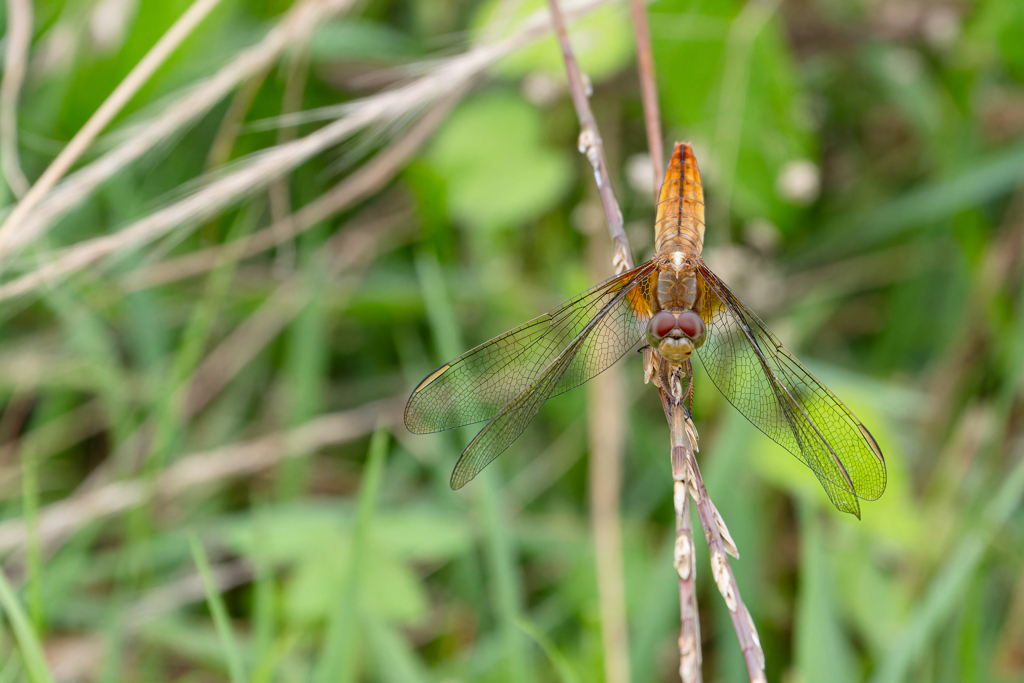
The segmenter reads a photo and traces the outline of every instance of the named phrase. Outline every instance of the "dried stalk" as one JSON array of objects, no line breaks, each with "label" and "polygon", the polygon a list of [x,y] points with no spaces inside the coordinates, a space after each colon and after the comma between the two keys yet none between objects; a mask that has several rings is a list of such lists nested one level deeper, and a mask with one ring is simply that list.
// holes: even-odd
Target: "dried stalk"
[{"label": "dried stalk", "polygon": [[[738,559],[739,553],[723,519],[707,493],[695,456],[697,448],[697,432],[682,402],[675,401],[669,421],[672,429],[672,463],[676,489],[676,509],[679,516],[681,506],[686,508],[685,491],[689,492],[697,507],[698,514],[710,552],[712,576],[727,606],[743,655],[750,683],[765,683],[764,656],[752,617],[742,600],[735,578],[726,556],[730,555]],[[686,636],[691,628],[684,611],[680,639],[681,675],[684,683],[700,680],[699,670],[696,677],[687,678],[693,655],[683,647],[691,642]],[[700,670],[699,636],[695,642],[698,649],[696,667]],[[680,600],[684,599],[682,573],[680,571]],[[688,587],[687,600],[693,595],[692,587]],[[696,604],[693,596],[694,614]],[[664,403],[666,398],[662,389]],[[679,560],[677,551],[677,569]]]},{"label": "dried stalk", "polygon": [[573,52],[567,31],[566,24],[557,0],[548,0],[552,23],[562,51],[572,98],[581,129],[578,141],[578,148],[587,158],[593,169],[613,244],[612,262],[617,275],[635,267],[632,255],[624,230],[622,214],[614,194],[604,153],[603,144],[589,101],[588,89]]},{"label": "dried stalk", "polygon": [[702,683],[702,655],[699,616],[696,593],[696,574],[692,519],[687,493],[690,480],[687,464],[690,452],[697,448],[695,439],[691,441],[687,432],[682,409],[673,410],[671,400],[665,391],[661,389],[660,394],[671,434],[671,460],[673,476],[673,496],[676,520],[676,536],[673,556],[678,578],[680,604],[679,671],[682,683]]},{"label": "dried stalk", "polygon": [[644,117],[649,149],[654,171],[654,189],[656,201],[662,185],[665,166],[664,161],[662,135],[652,50],[644,0],[631,0],[639,77]]},{"label": "dried stalk", "polygon": [[196,0],[156,43],[100,106],[24,196],[0,227],[0,253],[8,252],[14,242],[14,234],[22,220],[56,184],[139,90],[213,9],[219,4],[222,0]]},{"label": "dried stalk", "polygon": [[[112,254],[144,245],[162,236],[181,224],[203,220],[286,174],[309,158],[339,143],[361,129],[371,125],[391,122],[413,112],[464,85],[500,58],[526,45],[546,33],[549,27],[538,15],[524,21],[516,33],[496,44],[478,46],[463,54],[444,61],[435,69],[409,84],[353,103],[347,108],[348,116],[296,141],[268,149],[246,158],[236,166],[234,171],[210,181],[190,196],[151,214],[116,233],[87,240],[69,249],[37,269],[0,287],[0,300],[16,298],[80,270]],[[573,15],[582,16],[609,0],[582,0],[573,4]],[[621,243],[631,264],[625,237],[621,230],[621,214],[618,214]],[[29,239],[24,234],[33,232],[27,228],[19,232],[19,238]],[[0,244],[0,257],[8,252]]]},{"label": "dried stalk", "polygon": [[[623,429],[621,408],[613,403],[612,397],[622,393],[614,390],[617,376],[613,367],[595,379],[590,391],[589,449],[590,457],[589,486],[596,561],[605,675],[607,683],[629,683],[630,675],[620,516],[620,464],[623,448]],[[581,128],[578,147],[591,164],[612,242],[612,267],[617,275],[635,267],[623,226],[623,219],[611,184],[601,136],[589,102],[587,88],[573,52],[558,0],[548,0],[552,23],[561,48],[573,101]],[[594,271],[599,269],[598,259],[591,258]]]},{"label": "dried stalk", "polygon": [[33,8],[31,0],[7,0],[7,28],[3,77],[0,83],[0,164],[5,179],[15,197],[22,198],[29,189],[29,183],[21,168],[18,147],[17,113],[19,94],[26,72],[33,31]]},{"label": "dried stalk", "polygon": [[[621,367],[612,366],[589,382],[588,386],[588,479],[591,519],[596,565],[598,597],[606,683],[630,683],[629,647],[622,545],[621,510],[621,465],[624,452],[626,427],[624,414]],[[608,271],[606,244],[599,226],[588,225],[589,231],[588,250],[595,281],[606,279]]]}]

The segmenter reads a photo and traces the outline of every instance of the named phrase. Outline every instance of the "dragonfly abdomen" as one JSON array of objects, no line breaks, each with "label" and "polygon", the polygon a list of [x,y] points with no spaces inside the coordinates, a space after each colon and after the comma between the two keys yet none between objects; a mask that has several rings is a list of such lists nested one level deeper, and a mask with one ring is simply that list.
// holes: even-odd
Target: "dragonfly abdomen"
[{"label": "dragonfly abdomen", "polygon": [[689,143],[677,143],[668,167],[658,204],[655,228],[655,243],[657,256],[671,258],[678,253],[677,261],[701,255],[705,226],[703,192],[699,170]]}]

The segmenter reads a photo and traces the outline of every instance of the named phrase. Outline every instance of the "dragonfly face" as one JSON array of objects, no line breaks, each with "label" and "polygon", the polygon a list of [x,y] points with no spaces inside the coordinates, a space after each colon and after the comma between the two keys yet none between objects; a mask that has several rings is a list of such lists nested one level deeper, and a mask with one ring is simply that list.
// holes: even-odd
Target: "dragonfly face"
[{"label": "dragonfly face", "polygon": [[461,454],[450,481],[453,488],[461,488],[504,450],[524,431],[546,399],[572,389],[601,372],[646,338],[661,369],[691,373],[691,356],[697,355],[710,378],[731,404],[758,428],[810,467],[836,508],[860,517],[859,499],[876,500],[886,487],[885,463],[880,448],[866,427],[790,353],[753,311],[703,263],[704,207],[700,175],[689,144],[676,145],[662,188],[655,227],[656,254],[650,261],[581,293],[556,308],[457,357],[429,375],[414,389],[405,410],[405,424],[415,434],[438,431],[478,422],[488,422]]},{"label": "dragonfly face", "polygon": [[695,350],[703,344],[705,333],[704,323],[698,314],[692,311],[675,312],[663,310],[651,317],[647,327],[647,339],[650,346],[657,350],[662,359],[670,362],[681,363],[689,359]]}]

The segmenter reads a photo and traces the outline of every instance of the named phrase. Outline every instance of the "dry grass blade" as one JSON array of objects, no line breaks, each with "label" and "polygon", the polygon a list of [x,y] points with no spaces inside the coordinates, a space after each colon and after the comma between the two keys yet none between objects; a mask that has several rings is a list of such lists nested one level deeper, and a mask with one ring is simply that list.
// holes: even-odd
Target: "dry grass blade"
[{"label": "dry grass blade", "polygon": [[18,144],[18,119],[17,112],[19,95],[26,72],[33,31],[33,8],[31,0],[7,0],[7,29],[3,78],[0,84],[0,163],[4,177],[15,196],[21,198],[28,192],[29,184],[21,168]]},{"label": "dry grass blade", "polygon": [[[130,631],[139,628],[163,615],[190,604],[200,602],[206,598],[202,575],[194,573],[155,589],[127,608],[123,615],[125,625]],[[210,568],[217,589],[221,592],[225,592],[250,581],[255,573],[247,560],[231,560]]]},{"label": "dry grass blade", "polygon": [[613,266],[617,275],[634,267],[633,257],[623,228],[623,217],[614,193],[604,153],[603,144],[590,104],[586,85],[571,46],[564,17],[558,0],[548,0],[551,20],[561,48],[574,105],[581,128],[578,144],[579,151],[586,156],[593,169],[613,244]]},{"label": "dry grass blade", "polygon": [[[374,157],[358,170],[329,191],[294,214],[273,222],[271,226],[243,239],[241,245],[231,244],[213,247],[162,263],[134,274],[128,278],[128,289],[136,290],[159,285],[208,271],[226,258],[247,258],[294,239],[300,233],[348,208],[357,202],[381,190],[411,158],[443,121],[465,90],[461,89],[440,102],[412,126],[404,136]],[[382,219],[389,225],[393,219]]]},{"label": "dry grass blade", "polygon": [[[307,455],[328,446],[348,442],[371,433],[380,421],[393,422],[400,419],[401,403],[393,401],[375,403],[353,410],[325,415],[294,429],[275,433],[255,439],[185,456],[153,480],[133,480],[112,483],[68,498],[42,509],[38,517],[36,532],[42,544],[65,537],[85,525],[156,499],[173,499],[201,486],[217,485],[232,479],[251,475],[268,468],[286,458]],[[28,530],[21,518],[0,522],[0,553],[7,553],[24,547],[28,538]]]},{"label": "dry grass blade", "polygon": [[[190,196],[153,213],[117,233],[92,239],[70,248],[39,268],[0,287],[0,301],[22,296],[90,265],[111,254],[145,245],[184,223],[201,221],[286,174],[311,157],[326,150],[367,126],[389,122],[416,111],[442,96],[460,88],[498,59],[522,47],[545,33],[547,27],[536,15],[523,23],[519,31],[497,44],[477,47],[464,54],[447,60],[428,74],[404,86],[355,102],[349,109],[349,115],[303,138],[253,155],[238,163],[231,172],[210,181]],[[575,13],[585,14],[608,0],[589,0],[575,5]],[[624,257],[632,263],[623,232],[619,245],[625,248]],[[621,213],[618,222],[621,230]]]},{"label": "dry grass blade", "polygon": [[0,227],[0,254],[9,252],[15,243],[14,235],[23,219],[70,169],[75,162],[92,144],[99,135],[155,72],[222,0],[196,0],[187,11],[177,20],[121,82],[72,139],[24,196]]},{"label": "dry grass blade", "polygon": [[644,0],[630,0],[633,19],[639,78],[641,89],[645,126],[655,179],[654,187],[656,200],[663,181],[665,165],[664,160],[662,134],[652,50]]},{"label": "dry grass blade", "polygon": [[24,210],[16,221],[14,213],[7,217],[3,229],[11,235],[0,246],[0,259],[5,258],[47,230],[55,220],[86,198],[100,185],[151,149],[206,112],[236,87],[272,64],[287,47],[302,36],[309,34],[318,23],[349,6],[353,0],[306,0],[288,12],[260,43],[242,52],[228,64],[212,76],[189,89],[149,121],[133,126],[124,142],[57,185],[43,197],[37,198],[36,207],[31,213]]}]

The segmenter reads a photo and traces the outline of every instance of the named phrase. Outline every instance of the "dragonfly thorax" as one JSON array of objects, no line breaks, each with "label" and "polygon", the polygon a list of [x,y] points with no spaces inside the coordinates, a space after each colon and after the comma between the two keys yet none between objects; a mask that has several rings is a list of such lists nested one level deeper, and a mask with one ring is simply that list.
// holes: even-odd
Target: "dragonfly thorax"
[{"label": "dragonfly thorax", "polygon": [[671,267],[659,269],[656,292],[657,300],[656,310],[671,310],[680,311],[693,309],[697,300],[697,284],[696,273],[694,269],[678,269]]}]

